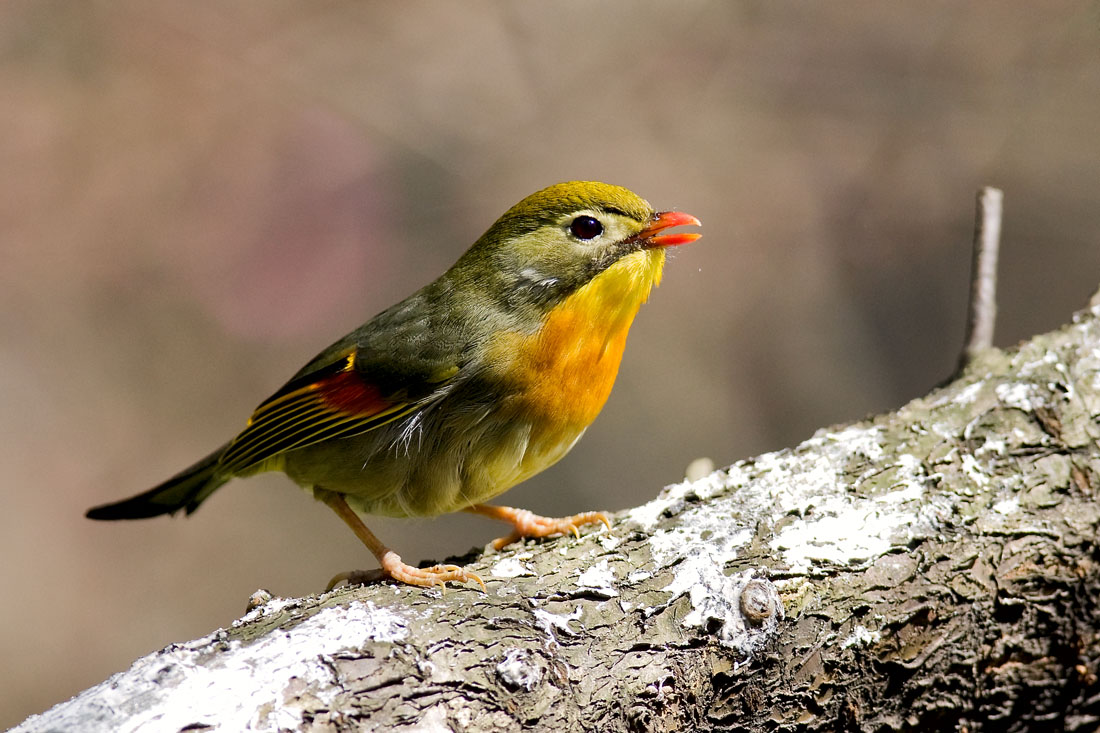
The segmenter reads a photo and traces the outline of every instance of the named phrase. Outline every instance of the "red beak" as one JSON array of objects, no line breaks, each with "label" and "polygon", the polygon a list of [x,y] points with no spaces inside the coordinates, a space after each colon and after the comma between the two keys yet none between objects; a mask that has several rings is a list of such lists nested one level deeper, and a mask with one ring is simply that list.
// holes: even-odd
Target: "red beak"
[{"label": "red beak", "polygon": [[648,227],[637,235],[641,239],[647,241],[650,246],[664,247],[681,245],[693,242],[703,236],[698,232],[662,234],[659,233],[669,228],[684,225],[701,226],[701,222],[694,216],[679,211],[657,212]]}]

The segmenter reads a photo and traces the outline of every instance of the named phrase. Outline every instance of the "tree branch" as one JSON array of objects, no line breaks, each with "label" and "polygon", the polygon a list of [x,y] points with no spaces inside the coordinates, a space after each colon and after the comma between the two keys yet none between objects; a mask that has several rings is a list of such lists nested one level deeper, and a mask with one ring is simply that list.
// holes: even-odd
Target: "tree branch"
[{"label": "tree branch", "polygon": [[387,585],[347,588],[301,599],[255,598],[260,605],[226,630],[146,656],[127,670],[15,728],[22,733],[52,730],[355,730],[730,730],[1095,730],[1100,723],[1100,642],[1097,489],[1100,473],[1100,307],[1078,313],[1073,323],[1007,352],[990,352],[976,370],[891,414],[821,431],[797,447],[746,460],[697,480],[668,487],[653,501],[617,516],[614,528],[464,559],[488,581],[489,593],[460,588],[441,593]]}]

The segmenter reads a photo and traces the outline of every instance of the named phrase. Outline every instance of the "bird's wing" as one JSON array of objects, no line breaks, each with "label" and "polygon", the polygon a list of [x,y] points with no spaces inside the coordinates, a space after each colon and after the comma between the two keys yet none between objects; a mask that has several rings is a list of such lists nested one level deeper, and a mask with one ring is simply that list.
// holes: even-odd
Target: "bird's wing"
[{"label": "bird's wing", "polygon": [[437,365],[430,374],[402,380],[404,384],[394,384],[394,379],[386,379],[387,386],[383,388],[370,374],[370,368],[359,364],[360,353],[354,345],[338,350],[328,349],[255,410],[245,430],[230,443],[220,459],[219,471],[239,474],[281,453],[331,439],[351,437],[392,422],[423,408],[446,393],[446,385],[455,379],[459,371],[457,366]]}]

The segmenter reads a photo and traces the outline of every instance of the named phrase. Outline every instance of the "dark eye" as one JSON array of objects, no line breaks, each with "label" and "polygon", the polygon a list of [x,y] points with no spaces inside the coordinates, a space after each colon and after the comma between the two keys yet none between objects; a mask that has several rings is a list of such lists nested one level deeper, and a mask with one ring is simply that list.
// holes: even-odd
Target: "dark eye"
[{"label": "dark eye", "polygon": [[581,240],[590,240],[600,235],[603,231],[603,226],[600,221],[593,217],[584,215],[576,218],[571,222],[569,229],[572,235]]}]

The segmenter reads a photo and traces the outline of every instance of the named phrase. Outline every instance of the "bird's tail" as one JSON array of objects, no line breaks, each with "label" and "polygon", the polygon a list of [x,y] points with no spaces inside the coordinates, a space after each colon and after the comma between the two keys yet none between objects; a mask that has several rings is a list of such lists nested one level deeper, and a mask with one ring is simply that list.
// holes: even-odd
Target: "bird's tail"
[{"label": "bird's tail", "polygon": [[104,520],[139,519],[174,513],[184,508],[187,514],[191,513],[217,489],[229,480],[231,476],[218,475],[216,471],[219,458],[227,447],[228,443],[185,470],[148,491],[118,502],[95,507],[87,511],[86,516],[91,519]]}]

